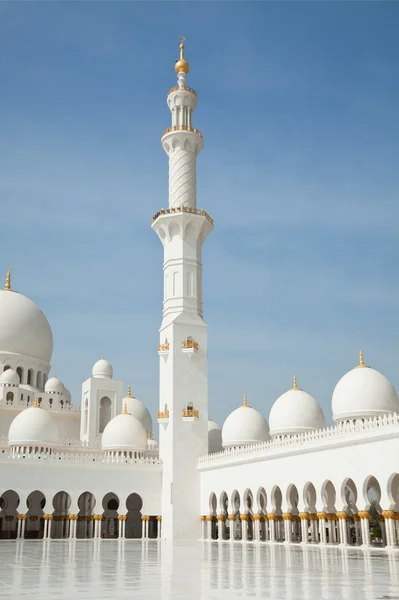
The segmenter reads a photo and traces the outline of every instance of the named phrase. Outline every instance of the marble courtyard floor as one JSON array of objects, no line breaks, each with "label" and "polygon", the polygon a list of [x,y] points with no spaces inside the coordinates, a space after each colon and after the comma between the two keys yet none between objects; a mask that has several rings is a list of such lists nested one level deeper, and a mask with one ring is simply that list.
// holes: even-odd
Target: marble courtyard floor
[{"label": "marble courtyard floor", "polygon": [[382,600],[399,600],[399,553],[371,550],[312,547],[258,544],[222,543],[170,544],[166,542],[125,540],[87,541],[45,541],[0,542],[0,600],[7,598],[14,600],[34,598],[38,600],[58,599],[62,600],[139,598],[143,600],[180,600],[203,599],[211,600],[245,598],[327,600],[377,599]]}]

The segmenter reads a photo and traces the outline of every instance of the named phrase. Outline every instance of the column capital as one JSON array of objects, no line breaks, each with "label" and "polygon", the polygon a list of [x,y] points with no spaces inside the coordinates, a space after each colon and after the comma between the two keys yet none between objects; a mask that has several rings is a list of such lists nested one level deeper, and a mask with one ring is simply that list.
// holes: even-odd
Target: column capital
[{"label": "column capital", "polygon": [[240,514],[240,520],[243,521],[247,521],[248,519],[248,514]]},{"label": "column capital", "polygon": [[370,515],[369,511],[364,510],[366,511],[359,511],[358,514],[360,518],[360,519],[364,520],[368,520],[370,516]]},{"label": "column capital", "polygon": [[217,515],[217,520],[223,522],[227,519],[226,518],[224,515]]},{"label": "column capital", "polygon": [[[158,522],[162,521],[162,516],[157,516],[156,519]],[[201,519],[202,521],[202,516]]]},{"label": "column capital", "polygon": [[[206,516],[205,515],[201,515],[200,519],[202,520],[200,521],[205,521],[206,520]],[[159,519],[159,517],[156,518]]]},{"label": "column capital", "polygon": [[236,515],[232,514],[229,514],[228,516],[228,520],[231,521],[236,521]]},{"label": "column capital", "polygon": [[118,520],[121,521],[126,521],[127,519],[127,515],[118,515]]},{"label": "column capital", "polygon": [[349,520],[349,518],[348,514],[344,511],[338,511],[336,514],[339,520],[345,520],[345,521]]},{"label": "column capital", "polygon": [[327,517],[327,513],[323,512],[318,512],[317,514],[317,518],[320,520],[325,520]]},{"label": "column capital", "polygon": [[274,514],[274,513],[270,513],[266,515],[266,519],[270,521],[274,521],[278,520],[277,515]]},{"label": "column capital", "polygon": [[255,521],[261,521],[263,520],[263,516],[261,514],[257,513],[256,513],[252,515],[252,519]]},{"label": "column capital", "polygon": [[212,515],[207,515],[206,517],[206,521],[211,522],[215,519],[214,518]]},{"label": "column capital", "polygon": [[300,514],[299,512],[299,519],[302,520],[309,520],[309,515],[310,517],[309,513],[305,512],[301,512]]},{"label": "column capital", "polygon": [[293,515],[290,513],[283,513],[282,516],[283,520],[288,520],[292,521],[293,519]]},{"label": "column capital", "polygon": [[18,520],[26,520],[27,515],[25,514],[18,514],[17,517]]}]

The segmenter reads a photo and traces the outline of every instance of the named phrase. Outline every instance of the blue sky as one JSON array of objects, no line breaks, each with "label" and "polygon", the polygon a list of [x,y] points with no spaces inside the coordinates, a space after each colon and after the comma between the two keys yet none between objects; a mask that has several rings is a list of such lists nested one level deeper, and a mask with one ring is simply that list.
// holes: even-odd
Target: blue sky
[{"label": "blue sky", "polygon": [[204,248],[204,310],[209,329],[209,414],[220,423],[248,395],[249,403],[267,415],[274,400],[291,386],[294,372],[300,386],[317,398],[330,418],[331,393],[340,376],[357,364],[360,347],[367,363],[384,372],[398,389],[399,294],[398,249],[399,130],[398,3],[378,2],[206,2],[22,3],[2,2],[0,8],[0,194],[2,210],[0,270],[13,263],[13,287],[39,304],[51,323],[55,340],[52,368],[71,390],[76,403],[80,400],[80,385],[102,353],[114,364],[114,371],[155,414],[158,401],[158,358],[156,350],[162,303],[162,246],[150,227],[152,214],[167,204],[167,159],[160,145],[160,133],[171,124],[165,93],[175,84],[174,61],[178,54],[178,36],[186,35],[186,55],[191,67],[188,83],[197,90],[200,99],[193,123],[204,133],[205,146],[198,160],[198,205],[213,215],[216,225]]}]

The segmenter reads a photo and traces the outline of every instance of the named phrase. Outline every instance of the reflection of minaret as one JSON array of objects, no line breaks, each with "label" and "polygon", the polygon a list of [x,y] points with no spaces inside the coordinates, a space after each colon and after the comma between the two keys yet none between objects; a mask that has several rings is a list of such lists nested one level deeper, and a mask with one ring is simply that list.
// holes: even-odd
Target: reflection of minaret
[{"label": "reflection of minaret", "polygon": [[172,114],[172,126],[162,134],[162,145],[169,158],[169,207],[158,212],[154,217],[152,227],[158,235],[164,247],[164,287],[163,320],[161,325],[159,350],[160,358],[160,456],[163,462],[162,511],[162,538],[200,539],[200,485],[197,467],[198,457],[208,452],[207,328],[203,319],[202,302],[202,244],[213,228],[213,221],[206,212],[196,208],[196,157],[203,146],[202,134],[192,126],[192,116],[197,103],[197,93],[185,85],[189,66],[184,57],[184,38],[181,38],[180,57],[175,66],[179,84],[170,90],[168,96],[168,105]]}]

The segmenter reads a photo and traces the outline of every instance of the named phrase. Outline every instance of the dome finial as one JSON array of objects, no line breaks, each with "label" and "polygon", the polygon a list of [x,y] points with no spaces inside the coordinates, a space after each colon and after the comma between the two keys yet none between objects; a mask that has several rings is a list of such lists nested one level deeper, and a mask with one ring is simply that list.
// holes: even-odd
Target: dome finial
[{"label": "dome finial", "polygon": [[11,291],[11,274],[12,266],[10,265],[7,272],[6,277],[5,285],[4,289],[10,291]]},{"label": "dome finial", "polygon": [[35,408],[39,408],[38,398],[36,395],[34,398],[33,407]]},{"label": "dome finial", "polygon": [[296,390],[298,389],[297,384],[297,378],[295,374],[294,376],[293,383],[293,387],[292,389]]},{"label": "dome finial", "polygon": [[129,414],[127,408],[127,404],[125,401],[123,408],[123,410],[122,414]]},{"label": "dome finial", "polygon": [[148,440],[152,440],[152,434],[151,430],[148,430],[147,438]]},{"label": "dome finial", "polygon": [[189,65],[185,59],[184,56],[184,47],[185,37],[181,35],[180,40],[180,57],[178,61],[176,61],[175,68],[176,73],[179,74],[179,73],[183,73],[187,74],[189,71]]},{"label": "dome finial", "polygon": [[127,397],[129,397],[130,399],[131,395],[131,387],[132,386],[128,385],[127,392]]},{"label": "dome finial", "polygon": [[362,350],[360,350],[359,355],[359,364],[357,368],[368,368],[364,363],[363,355]]},{"label": "dome finial", "polygon": [[247,399],[247,397],[245,393],[244,395],[243,406],[246,407],[248,406]]}]

